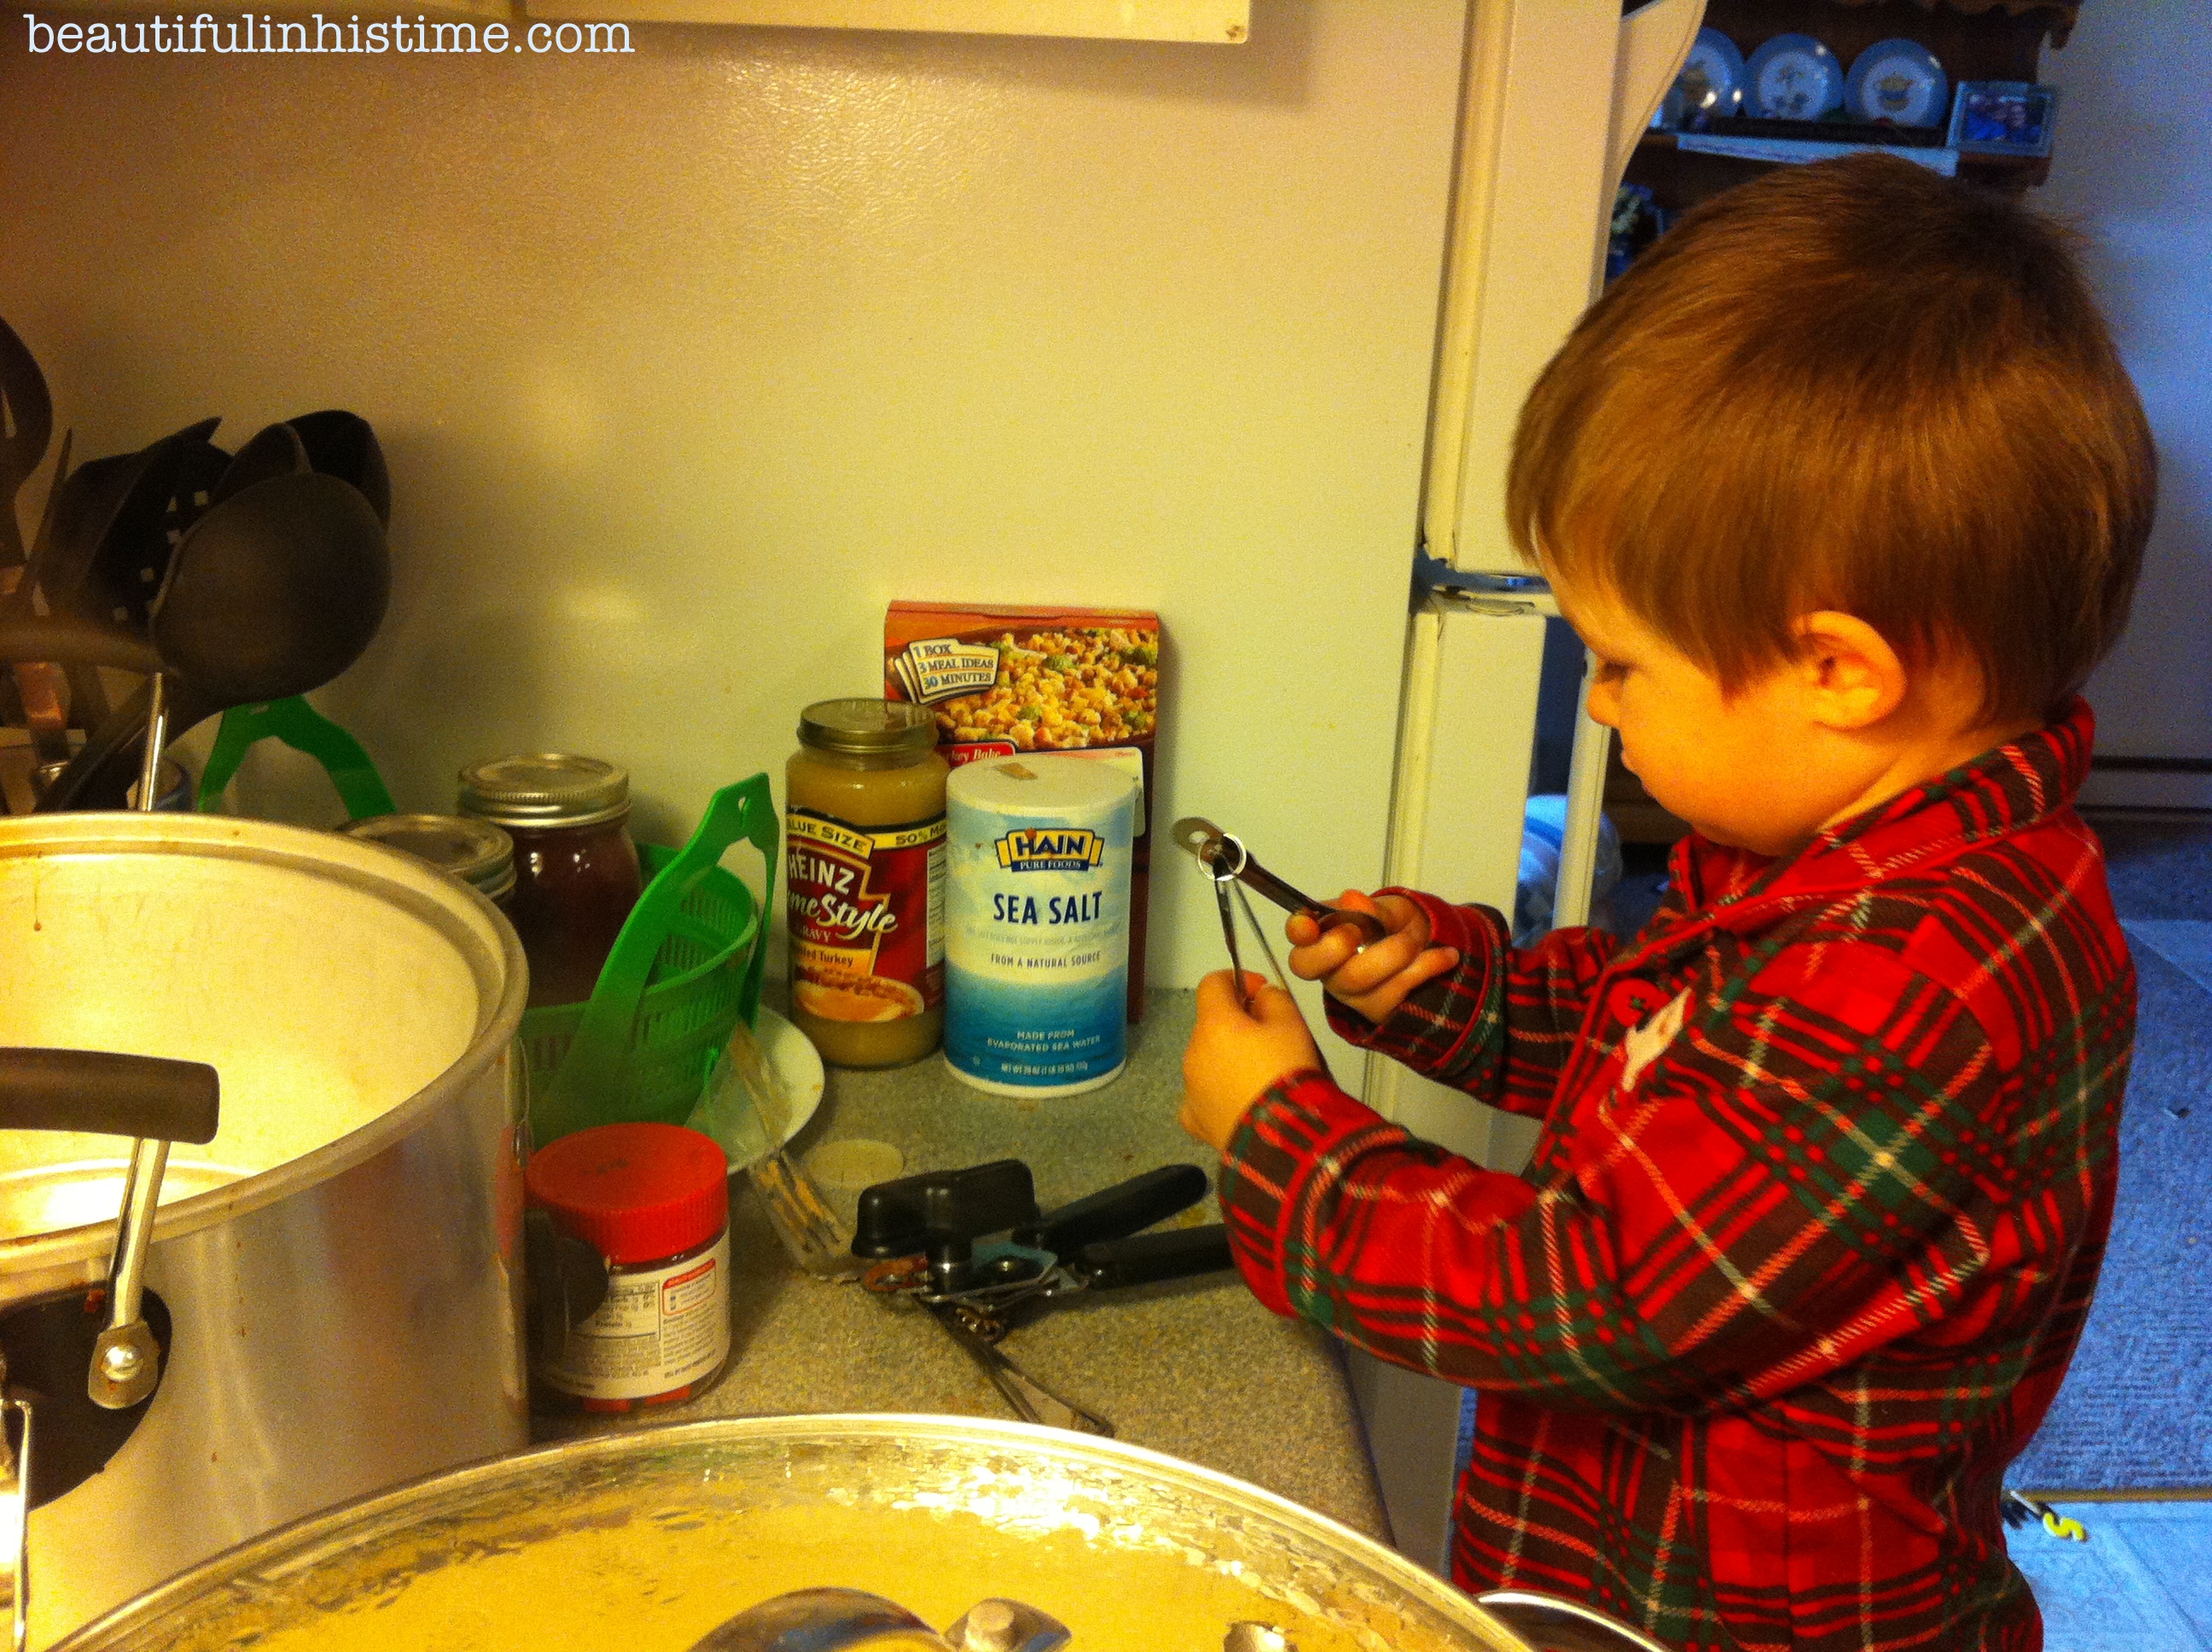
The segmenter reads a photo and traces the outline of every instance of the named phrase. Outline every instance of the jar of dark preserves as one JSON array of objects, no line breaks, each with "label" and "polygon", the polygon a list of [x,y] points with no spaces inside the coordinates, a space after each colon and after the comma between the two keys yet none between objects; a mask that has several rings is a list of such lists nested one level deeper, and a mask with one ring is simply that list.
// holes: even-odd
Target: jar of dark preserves
[{"label": "jar of dark preserves", "polygon": [[641,874],[635,847],[627,831],[629,802],[627,770],[597,759],[566,754],[525,754],[477,762],[461,770],[459,812],[496,823],[513,838],[516,882],[507,909],[530,963],[530,1007],[581,1002],[590,997],[622,926],[641,893]]}]

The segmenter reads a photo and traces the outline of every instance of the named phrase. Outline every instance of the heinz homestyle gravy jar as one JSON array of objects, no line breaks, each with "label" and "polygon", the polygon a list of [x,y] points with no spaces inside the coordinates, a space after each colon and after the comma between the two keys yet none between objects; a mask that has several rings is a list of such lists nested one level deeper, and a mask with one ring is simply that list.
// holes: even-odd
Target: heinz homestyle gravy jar
[{"label": "heinz homestyle gravy jar", "polygon": [[923,706],[855,697],[817,702],[801,713],[799,749],[787,766],[786,865],[791,954],[791,1017],[830,1063],[853,1067],[881,1067],[914,1060],[938,1048],[942,1030],[946,762],[937,753],[934,715]]}]

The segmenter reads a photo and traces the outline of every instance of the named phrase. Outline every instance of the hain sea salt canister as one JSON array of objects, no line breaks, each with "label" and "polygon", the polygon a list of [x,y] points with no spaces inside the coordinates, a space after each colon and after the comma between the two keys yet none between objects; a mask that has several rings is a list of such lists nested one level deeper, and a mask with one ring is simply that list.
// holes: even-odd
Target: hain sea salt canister
[{"label": "hain sea salt canister", "polygon": [[959,1077],[984,1090],[1024,1096],[1070,1095],[1101,1086],[1119,1073],[1127,1059],[1126,992],[1133,835],[1138,788],[1133,777],[1113,763],[1079,756],[1027,756],[977,761],[955,769],[947,785],[948,854],[946,1061]]}]

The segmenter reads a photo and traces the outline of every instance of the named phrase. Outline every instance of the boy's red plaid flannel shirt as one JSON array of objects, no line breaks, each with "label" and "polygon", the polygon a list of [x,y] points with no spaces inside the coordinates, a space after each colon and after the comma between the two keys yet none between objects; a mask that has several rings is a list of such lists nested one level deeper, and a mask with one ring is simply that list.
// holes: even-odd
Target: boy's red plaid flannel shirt
[{"label": "boy's red plaid flannel shirt", "polygon": [[1243,1274],[1258,1296],[1384,1357],[1483,1390],[1452,1551],[1455,1579],[1471,1589],[1515,1584],[1583,1598],[1684,1652],[2028,1651],[2041,1645],[2040,1618],[2001,1535],[1999,1478],[2050,1406],[2087,1310],[2112,1209],[2118,1115],[2133,1037],[2135,976],[2109,902],[2100,847],[2069,805],[2087,768],[2094,724],[2080,703],[2060,723],[1842,824],[1782,864],[1690,839],[1677,849],[1665,906],[1633,944],[1576,929],[1512,951],[1497,914],[1420,897],[1437,939],[1464,957],[1377,1029],[1345,1016],[1340,1030],[1483,1101],[1547,1121],[1525,1176],[1490,1173],[1410,1138],[1313,1072],[1273,1091],[1248,1114],[1227,1153],[1222,1198]]}]

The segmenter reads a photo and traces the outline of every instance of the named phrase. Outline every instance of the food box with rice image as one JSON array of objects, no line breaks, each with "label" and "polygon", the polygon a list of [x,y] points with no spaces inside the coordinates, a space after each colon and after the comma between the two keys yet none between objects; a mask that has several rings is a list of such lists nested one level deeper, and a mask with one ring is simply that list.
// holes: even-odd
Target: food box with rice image
[{"label": "food box with rice image", "polygon": [[955,767],[982,758],[1024,754],[1115,763],[1137,776],[1140,788],[1136,815],[1129,937],[1128,1015],[1133,1022],[1141,1014],[1155,751],[1158,721],[1162,629],[1157,613],[1140,610],[939,604],[899,601],[890,605],[885,628],[885,695],[930,706],[937,720],[941,752]]}]

